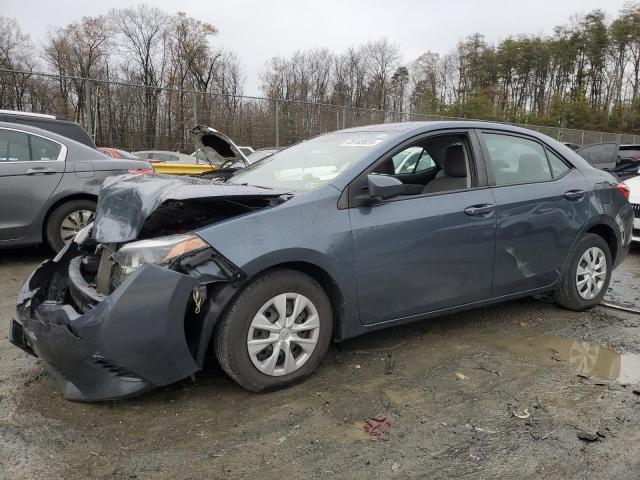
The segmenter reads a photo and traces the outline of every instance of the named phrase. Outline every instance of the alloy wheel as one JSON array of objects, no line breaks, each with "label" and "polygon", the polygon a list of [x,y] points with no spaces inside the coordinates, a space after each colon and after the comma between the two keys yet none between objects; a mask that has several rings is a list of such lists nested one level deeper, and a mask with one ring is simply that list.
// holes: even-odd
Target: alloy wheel
[{"label": "alloy wheel", "polygon": [[261,372],[270,376],[280,376],[289,374],[297,370],[305,364],[315,349],[318,341],[320,325],[318,312],[313,302],[302,294],[289,292],[275,296],[265,303],[258,311],[251,322],[247,337],[247,349],[253,365]]},{"label": "alloy wheel", "polygon": [[94,212],[87,210],[79,210],[72,212],[63,219],[60,228],[60,238],[66,243],[70,241],[78,232],[92,221],[94,216]]},{"label": "alloy wheel", "polygon": [[576,278],[576,285],[579,296],[586,300],[590,300],[596,297],[601,291],[605,282],[607,271],[606,257],[602,249],[598,247],[591,247],[584,252],[577,265]]}]

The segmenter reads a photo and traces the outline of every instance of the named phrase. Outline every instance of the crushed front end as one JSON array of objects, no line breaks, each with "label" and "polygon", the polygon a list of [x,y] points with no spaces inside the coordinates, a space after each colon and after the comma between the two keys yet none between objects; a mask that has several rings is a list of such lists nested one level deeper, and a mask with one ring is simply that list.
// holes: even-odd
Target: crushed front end
[{"label": "crushed front end", "polygon": [[209,246],[197,244],[195,248],[184,253],[180,251],[165,264],[147,263],[123,276],[123,267],[113,260],[112,245],[101,245],[87,239],[82,243],[72,242],[53,260],[44,261],[24,283],[18,295],[17,310],[18,319],[12,323],[9,336],[12,343],[41,358],[59,390],[69,400],[93,401],[119,398],[139,394],[152,388],[170,384],[189,376],[201,369],[207,342],[201,341],[204,335],[209,338],[215,322],[224,302],[241,276]]},{"label": "crushed front end", "polygon": [[132,396],[158,386],[168,385],[191,375],[202,368],[214,327],[225,306],[246,279],[242,271],[194,233],[208,225],[277,205],[288,198],[281,193],[249,186],[232,186],[206,179],[147,175],[127,175],[107,179],[102,187],[93,223],[77,234],[54,259],[43,262],[23,284],[17,299],[17,319],[11,323],[10,341],[28,352],[40,357],[65,398],[72,400],[93,401]]}]

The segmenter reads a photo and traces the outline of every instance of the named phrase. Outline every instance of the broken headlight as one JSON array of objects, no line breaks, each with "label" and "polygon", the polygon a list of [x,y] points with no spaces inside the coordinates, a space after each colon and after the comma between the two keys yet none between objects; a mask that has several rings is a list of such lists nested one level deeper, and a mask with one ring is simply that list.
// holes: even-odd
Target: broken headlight
[{"label": "broken headlight", "polygon": [[185,254],[189,252],[199,250],[209,245],[197,236],[193,235],[176,234],[178,235],[173,235],[129,243],[113,254],[112,259],[118,267],[113,271],[118,277],[118,285],[123,281],[125,277],[138,268],[146,264],[152,264],[165,265]]}]

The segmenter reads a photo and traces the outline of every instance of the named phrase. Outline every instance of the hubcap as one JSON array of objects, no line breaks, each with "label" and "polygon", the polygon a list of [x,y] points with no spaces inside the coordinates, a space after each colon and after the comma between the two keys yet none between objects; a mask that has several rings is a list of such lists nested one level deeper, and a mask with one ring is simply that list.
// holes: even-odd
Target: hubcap
[{"label": "hubcap", "polygon": [[62,221],[60,229],[60,237],[65,243],[69,241],[83,228],[90,223],[93,218],[94,214],[91,210],[79,210],[71,213]]},{"label": "hubcap", "polygon": [[318,312],[314,304],[306,296],[296,293],[284,293],[272,298],[261,307],[252,320],[247,337],[247,347],[250,358],[254,366],[261,372],[270,376],[280,376],[289,374],[300,368],[309,358],[316,347],[319,336],[320,325]]},{"label": "hubcap", "polygon": [[579,296],[586,300],[590,300],[596,297],[602,291],[606,277],[607,270],[605,253],[599,247],[591,247],[585,251],[578,263],[576,274],[576,285]]}]

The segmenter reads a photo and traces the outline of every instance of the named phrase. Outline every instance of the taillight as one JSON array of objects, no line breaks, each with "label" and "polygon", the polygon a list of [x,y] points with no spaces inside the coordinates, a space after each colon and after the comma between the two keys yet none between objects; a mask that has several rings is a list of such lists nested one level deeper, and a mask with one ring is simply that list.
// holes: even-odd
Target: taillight
[{"label": "taillight", "polygon": [[135,174],[150,174],[154,173],[154,170],[149,168],[141,168],[139,169],[130,169],[129,168],[128,173]]},{"label": "taillight", "polygon": [[617,186],[617,190],[622,193],[623,196],[628,200],[630,196],[630,189],[626,184],[622,183],[621,183]]}]

